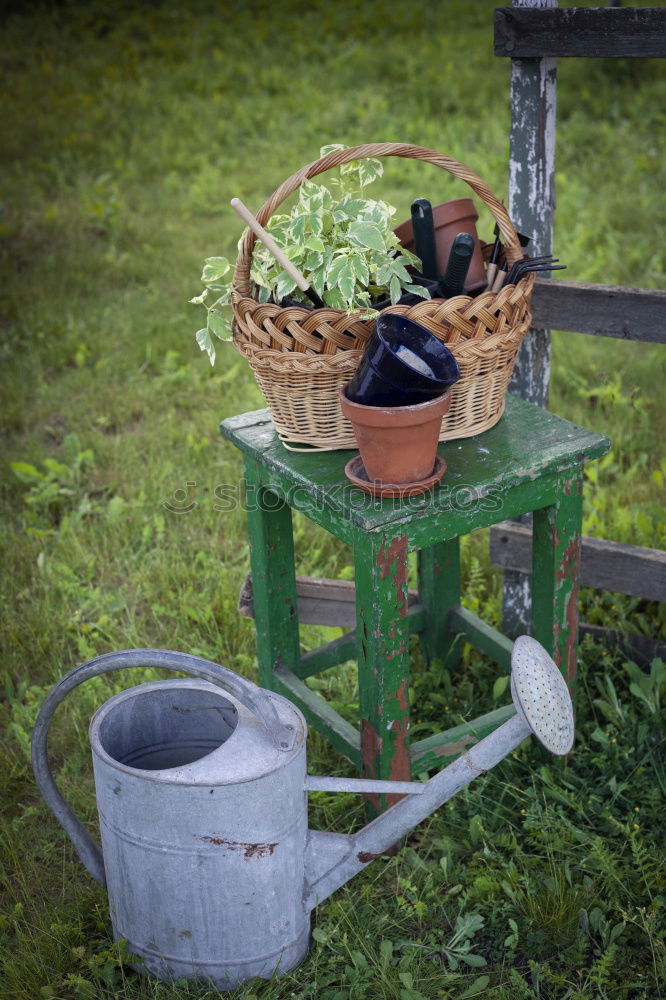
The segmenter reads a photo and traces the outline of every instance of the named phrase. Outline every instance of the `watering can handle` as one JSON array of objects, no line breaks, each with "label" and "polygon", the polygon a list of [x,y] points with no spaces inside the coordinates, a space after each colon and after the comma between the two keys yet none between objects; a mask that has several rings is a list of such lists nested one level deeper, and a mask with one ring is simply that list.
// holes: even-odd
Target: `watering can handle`
[{"label": "watering can handle", "polygon": [[152,649],[142,650],[136,649],[102,655],[76,667],[57,683],[44,702],[35,725],[32,740],[32,755],[33,769],[37,784],[47,804],[71,839],[82,862],[90,874],[102,885],[106,884],[103,856],[100,848],[76,816],[61,794],[55,782],[48,763],[48,731],[56,708],[74,688],[93,677],[116,670],[137,667],[165,669],[180,672],[209,681],[230,694],[260,718],[274,743],[281,751],[292,749],[296,735],[293,728],[282,723],[273,704],[264,690],[226,668],[206,659],[179,652]]}]

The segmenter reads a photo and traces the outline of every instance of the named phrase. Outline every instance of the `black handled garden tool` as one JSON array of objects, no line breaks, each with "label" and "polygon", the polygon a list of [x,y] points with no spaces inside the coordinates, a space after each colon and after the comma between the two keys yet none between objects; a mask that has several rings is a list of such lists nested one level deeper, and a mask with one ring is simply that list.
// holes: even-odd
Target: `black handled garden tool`
[{"label": "black handled garden tool", "polygon": [[435,297],[450,298],[464,293],[464,284],[466,279],[475,245],[473,235],[464,232],[456,235],[452,245],[445,273],[439,282],[437,289],[434,294]]},{"label": "black handled garden tool", "polygon": [[418,198],[411,204],[411,213],[415,252],[421,261],[423,278],[438,280],[435,235],[431,203],[427,199]]},{"label": "black handled garden tool", "polygon": [[526,274],[532,271],[540,272],[566,269],[566,265],[556,264],[559,259],[548,255],[543,256],[523,259],[514,263],[506,278],[506,284],[515,284]]},{"label": "black handled garden tool", "polygon": [[[498,290],[493,286],[498,279],[498,266],[504,249],[500,239],[500,233],[498,223],[494,228],[495,241],[493,247],[487,269],[487,290]],[[517,233],[522,248],[526,247],[532,238],[522,233]],[[503,281],[499,286],[502,287]]]}]

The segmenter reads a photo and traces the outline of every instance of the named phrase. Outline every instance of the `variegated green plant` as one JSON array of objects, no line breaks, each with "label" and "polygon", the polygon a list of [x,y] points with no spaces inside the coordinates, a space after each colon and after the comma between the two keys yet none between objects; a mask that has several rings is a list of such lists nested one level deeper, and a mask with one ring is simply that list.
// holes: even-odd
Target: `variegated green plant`
[{"label": "variegated green plant", "polygon": [[[365,188],[384,173],[379,159],[367,159],[341,165],[338,176],[329,180],[334,192],[322,184],[306,181],[300,187],[297,202],[288,214],[274,215],[265,227],[277,244],[303,273],[312,287],[329,307],[370,316],[375,302],[388,298],[394,304],[406,290],[428,299],[429,291],[413,282],[406,266],[420,267],[420,259],[400,246],[392,227],[395,209],[386,202],[366,199]],[[230,300],[232,269],[226,257],[212,257],[205,261],[202,277],[206,289],[190,301],[206,306],[208,316],[207,325],[195,334],[200,348],[207,351],[212,364],[215,359],[214,337],[229,340],[230,328],[225,312]],[[309,301],[261,243],[256,242],[253,254],[251,276],[258,288],[260,302],[280,302],[286,295],[309,306]],[[347,147],[329,144],[321,148],[321,155]]]}]

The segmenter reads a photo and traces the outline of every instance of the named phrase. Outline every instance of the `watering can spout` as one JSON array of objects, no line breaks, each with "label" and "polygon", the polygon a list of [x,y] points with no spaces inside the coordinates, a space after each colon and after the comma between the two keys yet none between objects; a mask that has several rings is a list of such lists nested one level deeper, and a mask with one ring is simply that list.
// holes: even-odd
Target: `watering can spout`
[{"label": "watering can spout", "polygon": [[[467,750],[451,764],[425,783],[404,783],[404,788],[397,788],[395,782],[359,782],[359,790],[405,791],[406,797],[354,835],[309,831],[307,844],[305,901],[308,908],[313,908],[373,860],[383,853],[475,778],[489,771],[532,733],[554,755],[565,755],[572,749],[574,738],[573,708],[567,685],[556,665],[537,641],[527,636],[521,636],[515,641],[512,656],[511,691],[516,714],[495,731]],[[319,787],[322,779],[308,778],[310,788]],[[361,787],[369,784],[378,785],[376,789]]]}]

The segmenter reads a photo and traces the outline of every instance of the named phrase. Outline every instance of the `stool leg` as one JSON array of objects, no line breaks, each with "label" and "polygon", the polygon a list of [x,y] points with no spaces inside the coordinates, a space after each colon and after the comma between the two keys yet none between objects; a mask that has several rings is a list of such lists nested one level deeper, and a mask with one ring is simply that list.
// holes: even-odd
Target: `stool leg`
[{"label": "stool leg", "polygon": [[573,695],[575,679],[578,637],[578,599],[582,520],[582,468],[576,473],[571,470],[558,481],[556,501],[551,506],[535,511],[533,517],[532,590],[532,634],[551,655],[565,677]]},{"label": "stool leg", "polygon": [[[362,772],[365,777],[406,781],[410,779],[409,740],[409,651],[407,567],[408,537],[358,532],[354,547],[356,591],[357,643]],[[367,799],[367,812],[370,818],[398,800],[400,796],[369,795]]]},{"label": "stool leg", "polygon": [[455,671],[459,667],[462,642],[458,636],[448,630],[449,609],[461,603],[460,550],[459,537],[440,542],[418,552],[419,579],[419,595],[426,612],[426,625],[420,636],[421,646],[425,660],[429,664],[438,659],[447,670]]},{"label": "stool leg", "polygon": [[291,509],[281,498],[261,486],[259,474],[248,460],[245,467],[247,515],[259,675],[259,682],[262,687],[273,689],[273,671],[282,664],[292,669],[300,658],[300,649]]}]

